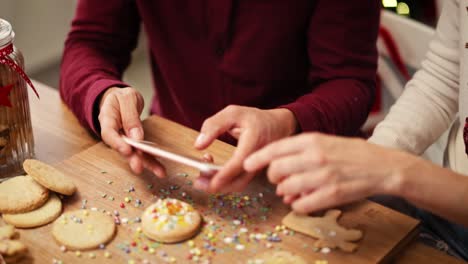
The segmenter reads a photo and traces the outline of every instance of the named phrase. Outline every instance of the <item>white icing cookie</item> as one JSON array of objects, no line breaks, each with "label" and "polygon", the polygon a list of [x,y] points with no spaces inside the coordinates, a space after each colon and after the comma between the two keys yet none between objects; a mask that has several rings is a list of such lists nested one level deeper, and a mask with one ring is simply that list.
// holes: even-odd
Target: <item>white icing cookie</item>
[{"label": "white icing cookie", "polygon": [[147,208],[143,214],[142,219],[142,231],[149,238],[159,242],[168,243],[176,243],[190,238],[197,234],[201,226],[202,218],[200,214],[189,204],[176,199],[171,199],[167,199],[159,200]]}]

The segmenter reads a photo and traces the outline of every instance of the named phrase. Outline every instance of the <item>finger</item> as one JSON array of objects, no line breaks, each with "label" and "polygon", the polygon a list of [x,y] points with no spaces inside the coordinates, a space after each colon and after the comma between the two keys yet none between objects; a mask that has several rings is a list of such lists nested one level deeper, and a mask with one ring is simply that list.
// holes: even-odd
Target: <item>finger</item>
[{"label": "finger", "polygon": [[210,182],[210,179],[206,177],[200,177],[196,179],[194,183],[194,188],[201,191],[208,191]]},{"label": "finger", "polygon": [[329,184],[307,195],[296,200],[292,205],[293,210],[300,213],[308,213],[330,208],[338,206],[366,198],[372,194],[370,191],[368,182],[364,180],[362,181],[357,181],[345,182],[338,184]]},{"label": "finger", "polygon": [[[200,171],[198,178],[194,181],[194,188],[199,190],[202,191],[208,191],[209,184],[212,178],[216,172],[210,171]],[[202,161],[209,163],[213,163],[214,161],[213,157],[212,155],[208,153],[204,153],[202,159]]]},{"label": "finger", "polygon": [[294,137],[286,138],[272,143],[263,148],[256,152],[251,155],[245,160],[244,165],[245,170],[251,172],[257,171],[265,167],[275,159],[285,156],[295,154],[302,151],[306,147],[304,142],[304,136],[296,136]]},{"label": "finger", "polygon": [[202,159],[205,162],[210,163],[214,163],[214,159],[212,155],[208,153],[204,153]]},{"label": "finger", "polygon": [[299,195],[287,195],[283,197],[283,202],[286,204],[290,204],[300,197]]},{"label": "finger", "polygon": [[119,122],[120,120],[112,116],[112,114],[101,113],[100,116],[101,136],[104,142],[112,148],[116,150],[121,154],[125,156],[129,156],[132,152],[132,148],[122,140],[121,136],[118,132],[120,128]]},{"label": "finger", "polygon": [[305,159],[308,158],[304,155],[293,155],[288,156],[284,156],[280,158],[273,160],[267,170],[267,176],[270,182],[274,184],[277,184],[282,181],[284,177],[294,174],[300,173],[306,170],[310,170],[314,168],[314,165],[309,161]]},{"label": "finger", "polygon": [[154,174],[159,178],[163,178],[167,176],[166,171],[164,166],[155,158],[139,151],[138,154],[143,163],[143,167],[150,171]]},{"label": "finger", "polygon": [[307,192],[311,190],[316,189],[330,181],[334,181],[336,176],[335,173],[328,169],[321,169],[316,172],[311,172],[309,171],[302,173],[290,175],[277,186],[277,195],[299,195],[302,193]]},{"label": "finger", "polygon": [[130,167],[133,172],[138,175],[142,173],[143,171],[143,163],[141,159],[135,151],[134,153],[130,155],[128,159]]},{"label": "finger", "polygon": [[122,126],[125,132],[125,134],[134,139],[141,140],[144,138],[142,124],[141,125],[140,115],[138,107],[139,103],[138,102],[138,97],[137,93],[132,90],[127,90],[121,94],[124,94],[118,96],[120,111],[122,122]]},{"label": "finger", "polygon": [[221,135],[229,130],[235,125],[236,121],[239,117],[235,115],[239,114],[235,108],[236,107],[227,107],[213,116],[205,120],[200,130],[200,133],[195,142],[195,148],[199,149],[203,149],[210,145],[213,141]]},{"label": "finger", "polygon": [[233,181],[225,185],[227,186],[221,190],[225,193],[236,192],[240,192],[244,191],[255,175],[254,173],[248,173],[244,172],[239,176],[233,179]]},{"label": "finger", "polygon": [[244,172],[242,164],[245,158],[255,149],[257,136],[253,130],[249,129],[244,132],[241,136],[239,140],[239,144],[230,160],[226,163],[220,171],[215,175],[210,184],[210,192],[216,192],[225,187],[229,183],[236,177],[240,175]]}]

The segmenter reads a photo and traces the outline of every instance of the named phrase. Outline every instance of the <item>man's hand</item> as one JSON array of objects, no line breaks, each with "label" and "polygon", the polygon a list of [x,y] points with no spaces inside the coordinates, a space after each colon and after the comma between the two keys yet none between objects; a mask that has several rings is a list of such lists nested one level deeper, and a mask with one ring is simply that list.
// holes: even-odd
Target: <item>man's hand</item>
[{"label": "man's hand", "polygon": [[274,142],[255,153],[245,160],[244,167],[248,172],[253,172],[268,166],[267,174],[269,181],[277,185],[277,194],[283,197],[285,203],[291,203],[294,210],[303,213],[307,213],[341,205],[378,194],[400,195],[402,184],[403,175],[407,175],[410,170],[414,171],[420,164],[419,158],[399,151],[384,148],[367,142],[361,139],[353,139],[322,135],[317,133],[308,133]]},{"label": "man's hand", "polygon": [[195,188],[211,192],[216,192],[220,191],[225,192],[241,191],[245,188],[255,174],[255,172],[246,173],[243,169],[243,161],[248,155],[267,144],[273,141],[293,134],[297,129],[297,122],[292,112],[286,109],[261,110],[256,108],[238,106],[230,105],[218,113],[208,119],[203,123],[200,134],[195,143],[196,149],[205,149],[217,138],[224,133],[228,133],[238,140],[238,146],[230,160],[224,165],[222,169],[214,175],[205,175],[198,178],[195,182]]},{"label": "man's hand", "polygon": [[144,106],[144,100],[141,94],[133,88],[116,88],[114,87],[107,90],[102,96],[99,107],[100,110],[98,119],[99,119],[101,130],[101,137],[105,143],[125,157],[129,162],[130,166],[134,173],[139,174],[146,168],[158,176],[165,177],[165,171],[161,164],[156,159],[141,152],[132,150],[131,146],[125,143],[121,137],[122,133],[131,138],[141,140],[144,138],[144,134],[140,116]]}]

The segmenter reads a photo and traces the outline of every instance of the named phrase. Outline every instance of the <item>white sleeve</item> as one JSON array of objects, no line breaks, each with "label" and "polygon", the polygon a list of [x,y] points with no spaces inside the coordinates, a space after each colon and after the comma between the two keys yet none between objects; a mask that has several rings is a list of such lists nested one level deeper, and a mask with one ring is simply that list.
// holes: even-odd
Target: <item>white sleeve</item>
[{"label": "white sleeve", "polygon": [[369,141],[378,144],[407,151],[418,155],[422,153],[449,127],[458,111],[459,81],[459,17],[458,0],[446,0],[436,31],[435,37],[431,42],[425,59],[422,63],[422,67],[407,84],[402,95],[391,108],[389,113],[384,120],[378,125]]}]

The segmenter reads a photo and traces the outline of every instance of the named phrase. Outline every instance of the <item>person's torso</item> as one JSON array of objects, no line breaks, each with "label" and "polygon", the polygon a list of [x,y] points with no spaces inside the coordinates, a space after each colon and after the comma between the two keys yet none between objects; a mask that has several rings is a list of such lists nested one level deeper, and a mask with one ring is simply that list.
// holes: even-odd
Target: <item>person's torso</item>
[{"label": "person's torso", "polygon": [[137,0],[140,15],[147,33],[156,93],[151,111],[196,129],[200,128],[202,121],[231,103],[262,108],[271,108],[291,102],[306,91],[309,62],[307,54],[307,36],[309,21],[315,1],[307,0],[288,1],[276,0],[251,0],[229,1],[211,0],[159,1]]}]

